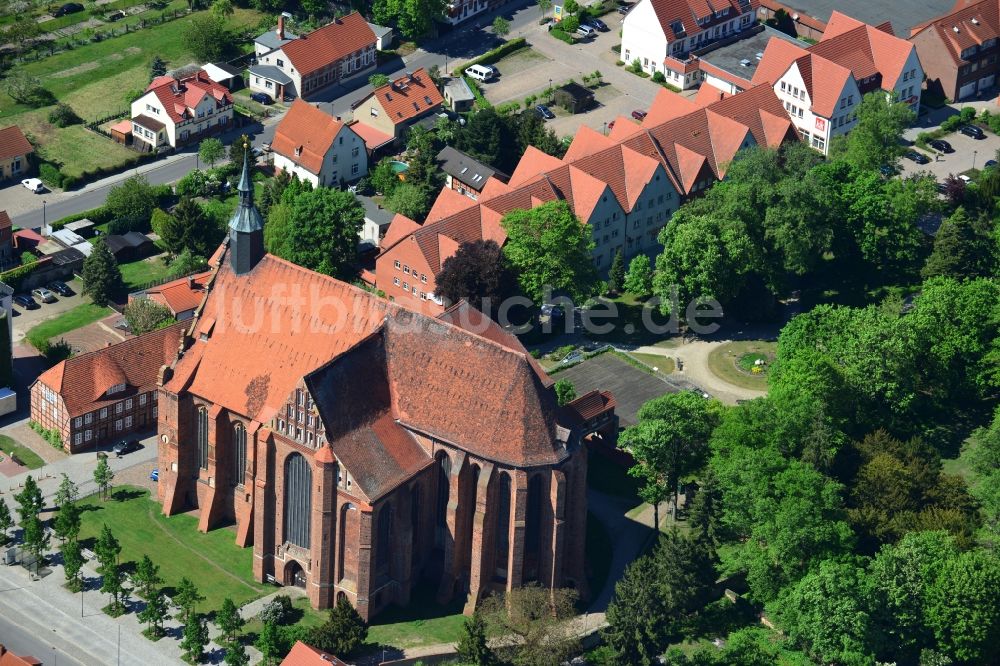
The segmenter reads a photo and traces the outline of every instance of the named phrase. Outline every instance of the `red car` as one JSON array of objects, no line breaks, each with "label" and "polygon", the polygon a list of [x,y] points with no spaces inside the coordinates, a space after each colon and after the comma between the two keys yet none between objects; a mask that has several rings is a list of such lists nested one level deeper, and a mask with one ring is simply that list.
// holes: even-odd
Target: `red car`
[{"label": "red car", "polygon": [[635,120],[641,121],[647,116],[647,112],[640,110],[634,110],[631,114],[632,118],[637,119]]}]

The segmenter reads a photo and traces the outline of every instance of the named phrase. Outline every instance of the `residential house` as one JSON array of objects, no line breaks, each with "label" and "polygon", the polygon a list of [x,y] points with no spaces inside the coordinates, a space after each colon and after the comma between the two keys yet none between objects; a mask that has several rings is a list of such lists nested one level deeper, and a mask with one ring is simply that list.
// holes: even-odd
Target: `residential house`
[{"label": "residential house", "polygon": [[880,90],[910,105],[915,112],[919,106],[923,70],[915,48],[907,41],[894,36],[888,23],[874,28],[834,10],[821,41],[805,49],[781,39],[771,39],[751,81],[755,85],[770,84],[785,106],[804,141],[824,154],[828,152],[831,140],[850,131],[854,126],[862,96],[873,91]]},{"label": "residential house", "polygon": [[670,84],[683,89],[696,85],[700,80],[700,72],[690,64],[690,53],[720,39],[726,39],[751,27],[754,23],[758,0],[721,0],[710,2],[699,0],[639,0],[623,18],[621,57],[629,66],[636,60],[640,61],[643,71],[650,73],[662,72]]},{"label": "residential house", "polygon": [[365,176],[368,170],[368,157],[364,140],[347,124],[300,99],[296,99],[276,128],[271,145],[275,169],[284,170],[313,185],[339,187],[342,183],[355,181]]},{"label": "residential house", "polygon": [[0,210],[0,266],[6,267],[13,261],[14,257],[13,226],[12,222],[6,210]]},{"label": "residential house", "polygon": [[752,78],[763,57],[764,51],[772,38],[786,41],[801,47],[803,43],[772,27],[759,24],[744,32],[744,37],[731,43],[719,42],[699,52],[692,64],[697,66],[701,73],[700,79],[704,83],[729,94],[735,94],[752,87]]},{"label": "residential house", "polygon": [[233,126],[233,101],[227,87],[212,81],[204,71],[200,70],[193,75],[178,79],[171,76],[161,76],[154,79],[143,94],[131,104],[131,116],[133,145],[149,150],[166,146],[175,147],[199,141],[207,136],[225,131]]},{"label": "residential house", "polygon": [[909,40],[916,48],[925,71],[928,91],[955,101],[979,96],[995,86],[998,69],[998,39],[1000,35],[1000,0],[983,0],[979,2],[958,2],[950,12],[912,28]]},{"label": "residential house", "polygon": [[21,179],[27,177],[32,169],[30,160],[30,156],[34,153],[34,148],[17,125],[0,129],[0,181],[11,179]]},{"label": "residential house", "polygon": [[0,666],[42,666],[43,662],[32,656],[19,656],[10,651],[2,644],[0,644]]},{"label": "residential house", "polygon": [[534,583],[548,589],[573,586],[586,597],[585,560],[587,437],[615,438],[618,422],[594,416],[581,423],[573,403],[559,409],[550,378],[515,337],[463,303],[438,318],[428,317],[364,290],[265,253],[262,218],[253,203],[253,190],[245,170],[227,240],[209,263],[213,273],[205,300],[192,320],[174,359],[159,373],[159,496],[164,514],[194,513],[201,532],[232,524],[237,544],[253,548],[253,579],[302,588],[314,608],[328,608],[342,600],[352,604],[366,622],[391,604],[407,605],[419,580],[430,580],[443,604],[456,598],[470,614],[485,595]]},{"label": "residential house", "polygon": [[179,323],[91,352],[75,356],[59,363],[40,375],[30,388],[31,420],[48,429],[56,430],[61,435],[64,449],[69,453],[74,453],[154,429],[158,413],[157,380],[161,367],[175,359],[186,325]]},{"label": "residential house", "polygon": [[[354,111],[354,121],[371,129],[368,133],[378,141],[391,140],[401,140],[410,126],[419,120],[439,111],[444,101],[440,92],[424,68],[420,68],[373,90],[369,95],[359,102]],[[364,138],[369,141],[368,135]]]},{"label": "residential house", "polygon": [[738,151],[756,145],[775,147],[798,138],[785,110],[770,86],[759,86],[737,95],[718,98],[704,93],[692,100],[663,89],[640,125],[620,116],[608,136],[585,126],[580,128],[562,160],[529,146],[507,184],[491,177],[475,201],[447,187],[443,188],[422,226],[400,215],[394,219],[382,242],[382,253],[376,258],[375,285],[393,300],[430,314],[439,314],[449,305],[434,295],[437,277],[445,260],[454,254],[462,243],[488,238],[502,245],[507,238],[500,222],[505,214],[556,200],[566,201],[580,220],[590,228],[596,245],[591,256],[597,269],[606,272],[619,249],[627,259],[640,253],[653,253],[659,246],[657,236],[684,198],[697,196],[723,175]]},{"label": "residential house", "polygon": [[197,308],[203,300],[206,292],[206,287],[211,275],[210,270],[177,279],[142,291],[129,294],[128,299],[129,303],[142,299],[148,299],[165,307],[177,321],[184,321],[191,318]]},{"label": "residential house", "polygon": [[348,666],[348,663],[342,661],[336,657],[306,644],[301,641],[297,641],[281,663],[281,666]]},{"label": "residential house", "polygon": [[446,146],[437,154],[437,160],[442,170],[445,174],[445,187],[449,188],[474,200],[478,199],[488,182],[492,178],[498,178],[501,182],[506,183],[509,177],[468,155],[450,146]]},{"label": "residential house", "polygon": [[263,92],[278,100],[288,96],[306,98],[329,86],[371,71],[376,65],[376,35],[360,13],[353,12],[300,37],[284,31],[284,16],[279,17],[277,29],[258,36],[255,41],[256,63],[248,69],[250,90]]}]

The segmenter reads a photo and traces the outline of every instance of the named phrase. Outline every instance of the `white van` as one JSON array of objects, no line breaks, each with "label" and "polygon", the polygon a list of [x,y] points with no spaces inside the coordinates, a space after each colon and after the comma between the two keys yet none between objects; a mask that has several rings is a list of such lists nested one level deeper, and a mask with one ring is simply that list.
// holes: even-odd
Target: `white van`
[{"label": "white van", "polygon": [[592,27],[588,25],[582,24],[577,28],[577,34],[581,35],[582,37],[589,38],[596,34],[596,30]]},{"label": "white van", "polygon": [[486,82],[492,80],[495,75],[495,71],[493,67],[476,64],[465,69],[464,74],[472,78],[481,82]]}]

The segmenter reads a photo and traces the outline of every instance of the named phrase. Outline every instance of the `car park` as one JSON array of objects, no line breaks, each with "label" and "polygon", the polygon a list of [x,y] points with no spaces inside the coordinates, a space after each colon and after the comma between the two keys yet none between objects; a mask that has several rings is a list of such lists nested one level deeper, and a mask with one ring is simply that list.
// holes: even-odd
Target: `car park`
[{"label": "car park", "polygon": [[631,114],[633,119],[641,121],[647,116],[647,112],[642,110],[633,110]]},{"label": "car park", "polygon": [[955,152],[954,149],[949,142],[941,139],[935,139],[929,142],[929,144],[934,149],[944,153],[951,153]]},{"label": "car park", "polygon": [[54,293],[48,289],[40,286],[39,288],[33,289],[31,293],[34,298],[43,303],[52,303],[57,301]]},{"label": "car park", "polygon": [[113,450],[116,456],[120,457],[127,454],[140,449],[141,447],[137,441],[124,439],[114,445]]},{"label": "car park", "polygon": [[61,281],[52,281],[46,287],[51,291],[66,297],[75,295],[74,294],[73,290],[65,283]]},{"label": "car park", "polygon": [[273,99],[267,94],[262,92],[255,92],[250,95],[251,100],[259,103],[265,105],[269,105],[273,103]]},{"label": "car park", "polygon": [[588,20],[588,24],[595,29],[601,32],[608,32],[609,30],[608,26],[601,20],[596,18]]},{"label": "car park", "polygon": [[35,300],[30,296],[26,294],[17,294],[13,296],[13,302],[24,309],[29,310],[37,309],[40,307]]},{"label": "car park", "polygon": [[980,127],[973,125],[963,125],[959,131],[963,134],[971,137],[977,140],[981,140],[986,138],[986,135]]},{"label": "car park", "polygon": [[547,106],[540,104],[535,107],[536,111],[540,117],[546,120],[550,120],[555,118],[555,116]]},{"label": "car park", "polygon": [[923,154],[915,150],[909,150],[903,155],[908,159],[921,165],[926,164],[930,162],[930,158]]},{"label": "car park", "polygon": [[36,178],[29,178],[21,181],[22,185],[31,191],[35,193],[41,193],[45,191],[44,185],[40,179]]}]

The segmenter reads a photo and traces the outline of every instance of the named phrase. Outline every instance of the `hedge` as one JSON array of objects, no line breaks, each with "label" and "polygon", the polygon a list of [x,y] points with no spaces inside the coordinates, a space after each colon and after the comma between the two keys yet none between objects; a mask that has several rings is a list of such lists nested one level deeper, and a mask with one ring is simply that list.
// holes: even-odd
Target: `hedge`
[{"label": "hedge", "polygon": [[96,224],[103,224],[111,220],[111,216],[109,212],[104,206],[84,211],[67,216],[56,221],[51,224],[53,231],[62,229],[66,224],[84,219],[88,219]]},{"label": "hedge", "polygon": [[6,284],[16,292],[20,290],[22,284],[26,277],[32,273],[38,266],[38,261],[28,264],[19,266],[4,272],[0,273],[0,281]]},{"label": "hedge", "polygon": [[469,77],[463,75],[462,77],[468,85],[474,96],[477,104],[480,109],[485,109],[492,108],[492,104],[485,98],[477,82]]},{"label": "hedge", "polygon": [[574,42],[574,38],[564,31],[559,29],[552,29],[549,34],[550,34],[555,38],[572,45]]},{"label": "hedge", "polygon": [[528,46],[526,39],[522,37],[519,37],[508,41],[497,47],[488,51],[477,58],[466,63],[462,66],[453,70],[452,75],[457,76],[461,75],[464,70],[473,65],[486,64],[491,64],[497,61],[503,57]]}]

